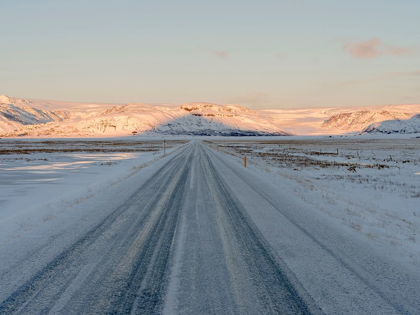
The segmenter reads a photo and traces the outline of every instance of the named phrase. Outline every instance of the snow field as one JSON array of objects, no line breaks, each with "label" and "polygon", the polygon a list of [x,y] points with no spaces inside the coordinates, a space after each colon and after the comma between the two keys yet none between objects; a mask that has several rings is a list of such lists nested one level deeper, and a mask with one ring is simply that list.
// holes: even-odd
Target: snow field
[{"label": "snow field", "polygon": [[[105,191],[137,173],[143,168],[159,159],[163,156],[162,142],[157,140],[149,141],[135,141],[129,140],[98,141],[68,140],[40,140],[34,141],[6,140],[0,141],[0,245],[11,242],[60,215],[71,210],[76,206],[89,199]],[[170,154],[184,145],[185,141],[171,140],[167,142],[166,154]]]},{"label": "snow field", "polygon": [[[248,168],[260,173],[262,169],[279,187],[287,186],[291,195],[303,200],[313,208],[333,219],[340,225],[356,236],[382,250],[388,256],[411,265],[418,265],[420,261],[420,139],[400,136],[399,140],[375,137],[355,137],[347,138],[313,137],[313,138],[262,140],[221,140],[204,142],[215,150],[218,146],[220,153],[234,156],[243,165],[243,156],[247,156]],[[288,185],[283,185],[285,179]]]}]

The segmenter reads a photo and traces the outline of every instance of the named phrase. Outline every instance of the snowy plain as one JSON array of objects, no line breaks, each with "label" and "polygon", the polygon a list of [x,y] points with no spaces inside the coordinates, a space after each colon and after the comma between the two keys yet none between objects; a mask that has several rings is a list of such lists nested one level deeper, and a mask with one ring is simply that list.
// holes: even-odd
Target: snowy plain
[{"label": "snowy plain", "polygon": [[[417,236],[419,232],[420,153],[419,138],[406,136],[361,136],[355,137],[250,137],[238,138],[212,137],[168,138],[169,153],[163,157],[161,138],[148,141],[136,137],[108,140],[53,140],[5,139],[1,140],[1,171],[2,214],[0,218],[0,254],[2,259],[0,301],[8,298],[11,292],[18,292],[22,284],[30,280],[36,272],[76,242],[119,206],[179,153],[191,150],[190,158],[195,162],[185,169],[189,174],[186,181],[186,205],[211,203],[221,197],[209,194],[207,202],[191,197],[198,185],[215,187],[198,162],[197,150],[211,162],[230,190],[247,212],[256,229],[274,250],[281,266],[305,301],[310,301],[324,313],[416,314],[419,309],[419,248]],[[181,212],[179,230],[174,239],[176,246],[164,310],[166,314],[182,313],[182,306],[192,314],[204,304],[203,297],[193,295],[198,302],[187,308],[192,297],[184,284],[192,280],[184,275],[194,272],[196,265],[190,259],[197,247],[187,245],[200,240],[199,233],[217,234],[204,218],[196,217],[204,230],[197,231],[185,212]],[[217,256],[204,263],[214,269],[210,274],[197,275],[207,281],[201,283],[203,289],[213,290],[216,283],[208,278],[223,269],[223,265],[212,266],[217,261],[224,263],[219,251]],[[76,290],[70,285],[52,310],[59,314]],[[87,265],[73,281],[72,286],[80,285],[93,266]],[[188,164],[187,153],[180,153],[180,160]],[[247,169],[243,167],[243,155],[247,156]],[[210,305],[217,302],[204,295]],[[213,245],[204,238],[204,244]],[[233,272],[239,277],[239,268]],[[124,215],[118,222],[127,220]],[[213,223],[227,224],[222,220]]]},{"label": "snowy plain", "polygon": [[[101,139],[27,139],[23,140],[5,139],[0,140],[0,244],[21,236],[35,227],[50,220],[80,203],[96,195],[105,191],[111,186],[115,185],[136,173],[142,168],[163,156],[163,144],[162,139],[135,140],[128,138],[102,140]],[[184,144],[184,140],[174,140],[167,143],[166,153],[168,154]]]},{"label": "snowy plain", "polygon": [[[242,164],[246,154],[249,169],[269,178],[279,186],[286,182],[291,196],[303,201],[321,213],[335,219],[337,224],[343,226],[373,244],[384,247],[385,252],[406,263],[420,266],[420,139],[414,135],[365,136],[320,136],[287,138],[281,137],[169,137],[168,153],[192,139],[200,139],[215,149],[219,147],[220,152],[235,157],[237,162]],[[110,186],[119,183],[163,155],[162,138],[141,138],[135,141],[131,138],[99,139],[0,139],[0,241],[7,241],[35,225],[52,219],[56,214],[106,190]]]},{"label": "snowy plain", "polygon": [[263,174],[282,190],[288,190],[290,195],[312,207],[312,211],[333,219],[335,226],[340,226],[362,240],[382,250],[385,255],[415,269],[419,269],[420,263],[420,139],[417,135],[380,136],[366,135],[364,136],[330,136],[282,138],[261,140],[219,140],[206,142],[214,148],[218,147],[221,153],[236,157],[237,162],[243,164],[244,155],[247,157],[247,168],[259,174]]}]

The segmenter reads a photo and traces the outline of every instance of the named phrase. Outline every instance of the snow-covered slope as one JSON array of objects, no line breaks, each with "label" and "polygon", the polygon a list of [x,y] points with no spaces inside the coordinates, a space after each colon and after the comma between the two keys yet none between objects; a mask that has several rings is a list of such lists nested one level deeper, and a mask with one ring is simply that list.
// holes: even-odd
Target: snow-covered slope
[{"label": "snow-covered slope", "polygon": [[318,108],[300,109],[277,109],[263,110],[270,121],[275,124],[281,126],[283,130],[299,135],[316,135],[335,134],[358,133],[369,125],[375,122],[379,122],[391,119],[406,119],[420,112],[420,105],[390,105],[388,106],[352,107],[345,108],[341,107]]},{"label": "snow-covered slope", "polygon": [[66,111],[51,111],[32,107],[30,102],[28,100],[16,99],[1,95],[0,98],[0,132],[9,132],[26,125],[40,124],[44,124],[48,122],[57,122],[69,118],[70,114]]},{"label": "snow-covered slope", "polygon": [[208,103],[189,103],[179,106],[171,105],[129,104],[123,105],[117,104],[78,103],[54,101],[30,100],[0,96],[0,136],[5,137],[10,136],[93,137],[122,136],[134,134],[212,135],[283,135],[287,134],[308,135],[359,133],[370,125],[388,120],[407,119],[420,112],[420,105],[402,105],[341,108],[284,109],[253,110],[237,105],[220,105]]},{"label": "snow-covered slope", "polygon": [[408,119],[402,120],[404,119],[389,120],[378,123],[371,124],[362,131],[365,133],[371,133],[394,134],[407,134],[420,133],[420,113]]},{"label": "snow-covered slope", "polygon": [[322,126],[323,128],[331,130],[339,130],[353,132],[362,130],[368,126],[374,123],[381,122],[388,120],[395,119],[406,119],[410,118],[414,114],[411,112],[404,112],[389,110],[379,109],[381,110],[363,110],[357,111],[338,114],[333,116],[324,122]]},{"label": "snow-covered slope", "polygon": [[98,106],[88,112],[82,111],[84,115],[79,111],[72,109],[71,118],[64,121],[41,124],[35,124],[24,126],[2,136],[69,136],[73,137],[84,136],[121,136],[135,134],[161,134],[184,135],[236,135],[240,136],[249,135],[289,135],[289,133],[282,131],[279,126],[273,124],[266,119],[263,111],[254,111],[238,105],[219,105],[207,103],[190,103],[179,106],[154,106],[146,104],[133,104],[102,107]]}]

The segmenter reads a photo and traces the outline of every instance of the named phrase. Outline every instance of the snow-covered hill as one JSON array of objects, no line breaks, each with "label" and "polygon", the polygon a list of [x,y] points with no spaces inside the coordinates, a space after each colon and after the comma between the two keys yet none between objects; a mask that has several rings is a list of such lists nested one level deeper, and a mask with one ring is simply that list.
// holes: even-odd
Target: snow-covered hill
[{"label": "snow-covered hill", "polygon": [[70,112],[60,110],[58,111],[50,111],[32,107],[30,102],[26,100],[12,98],[5,96],[0,96],[0,133],[9,132],[26,125],[43,124],[50,122],[59,122],[70,117]]},{"label": "snow-covered hill", "polygon": [[363,130],[364,133],[368,133],[395,134],[409,134],[420,133],[420,113],[408,119],[402,120],[404,119],[389,120],[377,123],[372,124]]},{"label": "snow-covered hill", "polygon": [[362,110],[358,111],[334,115],[323,123],[323,128],[335,130],[340,130],[352,132],[362,130],[368,126],[374,123],[380,122],[393,119],[407,119],[411,117],[413,113],[400,112],[396,111],[378,110]]},{"label": "snow-covered hill", "polygon": [[[153,106],[145,104],[129,104],[122,106],[117,106],[76,123],[72,122],[69,128],[75,128],[86,135],[98,134],[99,135],[109,135],[113,134],[124,135],[135,133],[140,134],[151,134],[156,133],[161,134],[184,135],[285,135],[289,134],[284,132],[278,127],[265,120],[259,113],[236,105],[219,105],[207,103],[189,103],[178,107],[162,106]],[[67,129],[63,125],[60,130]]]},{"label": "snow-covered hill", "polygon": [[122,105],[114,104],[80,103],[19,99],[0,95],[0,137],[24,136],[41,137],[93,137],[124,136],[134,134],[209,135],[312,135],[358,133],[372,124],[394,119],[407,119],[420,112],[420,105],[404,105],[340,108],[286,109],[253,110],[237,105],[220,105],[208,103],[188,103],[180,106],[170,105],[130,104]]},{"label": "snow-covered hill", "polygon": [[236,105],[219,105],[207,103],[189,103],[179,106],[154,106],[146,104],[137,104],[117,105],[112,107],[108,105],[104,107],[91,105],[80,106],[76,111],[73,107],[68,119],[58,121],[29,124],[24,124],[19,128],[2,135],[5,136],[69,136],[73,137],[92,136],[122,136],[134,134],[161,134],[184,135],[234,135],[238,136],[253,135],[291,135],[265,119],[263,112],[250,110],[244,107]]},{"label": "snow-covered hill", "polygon": [[275,124],[281,126],[284,130],[299,135],[314,135],[337,134],[358,133],[372,123],[379,122],[391,119],[406,119],[420,112],[420,105],[390,105],[386,106],[352,107],[345,108],[341,107],[318,108],[298,109],[278,109],[264,110],[270,121]]}]

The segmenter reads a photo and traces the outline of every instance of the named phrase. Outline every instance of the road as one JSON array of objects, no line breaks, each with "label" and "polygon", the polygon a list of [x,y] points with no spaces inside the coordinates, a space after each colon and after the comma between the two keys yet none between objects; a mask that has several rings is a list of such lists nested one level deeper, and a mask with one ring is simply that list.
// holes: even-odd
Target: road
[{"label": "road", "polygon": [[[198,141],[192,141],[188,146],[167,158],[133,193],[116,207],[107,210],[107,215],[69,244],[58,250],[58,255],[36,267],[30,277],[16,287],[5,288],[0,303],[0,314],[267,314],[308,314],[335,313],[339,309],[343,313],[414,314],[418,305],[411,295],[407,296],[409,307],[405,306],[402,298],[386,288],[386,282],[379,284],[365,267],[358,268],[339,251],[325,245],[320,236],[304,227],[305,223],[283,209],[272,195],[225,162],[219,155]],[[0,281],[19,273],[19,266],[11,267],[0,276]],[[259,216],[258,212],[274,213],[272,217]],[[247,198],[237,192],[250,190]],[[264,225],[261,220],[266,220],[267,231],[263,230]],[[35,258],[28,254],[27,261]],[[407,283],[403,277],[400,283]]]}]

